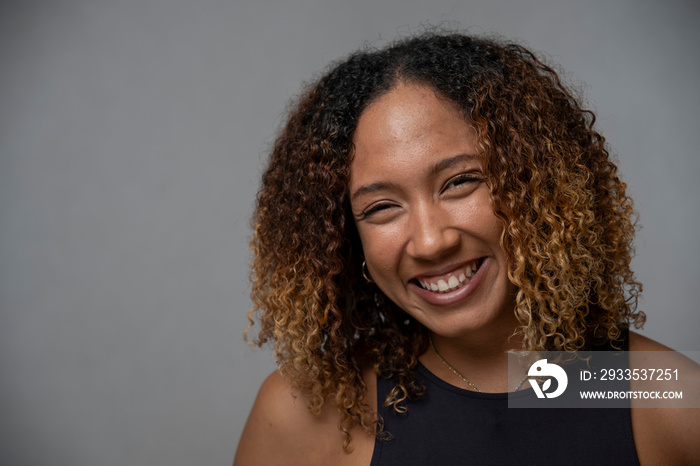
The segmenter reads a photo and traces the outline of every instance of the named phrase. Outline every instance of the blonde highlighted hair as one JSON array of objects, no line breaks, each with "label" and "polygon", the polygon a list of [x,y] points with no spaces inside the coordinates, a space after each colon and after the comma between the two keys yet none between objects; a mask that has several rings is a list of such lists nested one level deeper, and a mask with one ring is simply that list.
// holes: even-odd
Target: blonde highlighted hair
[{"label": "blonde highlighted hair", "polygon": [[484,170],[495,212],[504,225],[501,244],[510,262],[509,278],[518,288],[515,310],[525,350],[575,350],[587,348],[597,339],[615,341],[625,325],[642,326],[645,315],[635,309],[641,288],[630,269],[635,216],[630,199],[605,146],[604,138],[594,129],[595,119],[562,84],[556,72],[531,52],[518,45],[464,35],[428,33],[398,42],[384,49],[356,52],[337,64],[302,94],[273,148],[257,198],[252,243],[252,297],[254,306],[249,313],[251,327],[259,317],[258,345],[272,341],[280,369],[296,387],[308,394],[310,412],[318,414],[325,403],[333,403],[342,413],[341,429],[348,447],[350,429],[355,422],[370,432],[380,431],[379,420],[363,402],[366,392],[361,370],[372,366],[379,375],[393,378],[397,385],[385,402],[398,410],[405,409],[403,400],[419,398],[425,390],[414,376],[418,356],[427,348],[427,331],[370,284],[362,276],[362,248],[350,211],[347,191],[353,134],[360,114],[368,105],[402,81],[429,85],[463,111],[465,121],[476,129],[477,140],[485,161]]}]

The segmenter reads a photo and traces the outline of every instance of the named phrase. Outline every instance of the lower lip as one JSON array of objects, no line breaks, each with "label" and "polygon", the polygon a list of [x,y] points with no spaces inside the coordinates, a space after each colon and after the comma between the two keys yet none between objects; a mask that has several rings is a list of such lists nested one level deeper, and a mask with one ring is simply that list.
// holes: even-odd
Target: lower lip
[{"label": "lower lip", "polygon": [[426,290],[419,286],[414,282],[410,282],[408,287],[422,299],[431,305],[438,306],[450,306],[465,301],[471,297],[484,279],[489,265],[489,259],[485,258],[477,271],[472,277],[467,284],[456,290],[444,293],[439,293]]}]

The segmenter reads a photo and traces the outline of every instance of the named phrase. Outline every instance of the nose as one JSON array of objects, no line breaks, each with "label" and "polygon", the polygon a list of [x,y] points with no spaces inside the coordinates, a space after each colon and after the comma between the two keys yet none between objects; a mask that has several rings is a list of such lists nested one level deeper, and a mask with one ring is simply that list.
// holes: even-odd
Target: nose
[{"label": "nose", "polygon": [[410,236],[406,248],[408,255],[416,259],[432,261],[439,259],[452,252],[459,247],[460,239],[459,231],[451,225],[449,214],[433,204],[415,211],[410,220],[409,231]]}]

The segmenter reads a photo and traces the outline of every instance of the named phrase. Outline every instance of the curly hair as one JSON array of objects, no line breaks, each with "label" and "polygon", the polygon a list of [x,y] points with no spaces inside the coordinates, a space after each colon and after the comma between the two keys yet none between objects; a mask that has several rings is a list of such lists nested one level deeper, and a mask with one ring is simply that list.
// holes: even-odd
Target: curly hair
[{"label": "curly hair", "polygon": [[484,172],[494,211],[504,227],[500,241],[509,261],[509,280],[518,287],[515,310],[524,349],[572,351],[590,347],[598,339],[616,341],[626,325],[642,326],[645,315],[635,309],[641,288],[630,269],[636,215],[601,136],[594,128],[595,116],[581,105],[548,64],[520,45],[459,34],[427,33],[397,42],[383,49],[356,52],[337,64],[302,94],[275,143],[259,190],[253,222],[252,298],[254,305],[248,315],[251,327],[258,313],[261,327],[255,344],[272,341],[280,370],[296,388],[309,394],[309,411],[318,414],[325,403],[334,403],[343,415],[339,426],[349,447],[349,429],[356,423],[369,432],[381,432],[381,421],[363,402],[366,392],[361,370],[371,367],[381,376],[391,377],[398,383],[385,402],[400,411],[405,409],[404,400],[420,398],[424,390],[414,374],[418,356],[427,349],[427,330],[382,294],[376,286],[365,283],[362,276],[362,246],[349,208],[348,185],[354,131],[364,108],[402,82],[428,85],[462,109],[465,121],[476,129],[478,146],[485,159]]}]

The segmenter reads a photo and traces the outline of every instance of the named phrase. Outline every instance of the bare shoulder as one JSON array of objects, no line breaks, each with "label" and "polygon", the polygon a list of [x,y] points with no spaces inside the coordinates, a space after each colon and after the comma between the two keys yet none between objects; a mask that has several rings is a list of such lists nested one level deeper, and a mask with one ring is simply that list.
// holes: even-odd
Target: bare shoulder
[{"label": "bare shoulder", "polygon": [[672,349],[662,344],[640,334],[632,331],[629,331],[629,351],[673,351]]},{"label": "bare shoulder", "polygon": [[330,416],[313,416],[307,409],[308,401],[307,397],[293,389],[290,383],[279,372],[274,372],[263,382],[248,419],[240,440],[234,464],[238,466],[289,464],[312,464],[310,456],[319,453],[319,443],[323,444],[334,429],[338,430]]},{"label": "bare shoulder", "polygon": [[[671,465],[700,464],[700,445],[697,441],[700,436],[700,408],[674,408],[636,407],[633,401],[632,408],[632,421],[634,437],[640,462],[643,466],[649,464],[667,464]],[[682,388],[685,396],[698,396],[700,384],[700,366],[691,360],[660,343],[636,333],[630,332],[629,345],[630,357],[635,358],[634,352],[657,351],[667,351],[673,353],[670,364],[672,369],[678,368],[682,376],[682,385],[665,386],[661,384],[651,387],[660,390],[668,388],[678,389]],[[649,386],[643,385],[639,388],[648,390]],[[634,383],[630,388],[635,391]]]},{"label": "bare shoulder", "polygon": [[[263,383],[254,404],[241,437],[233,466],[278,465],[369,464],[373,439],[369,451],[369,458],[366,463],[355,462],[367,449],[355,448],[350,454],[343,450],[343,435],[338,427],[341,417],[340,412],[331,404],[327,402],[319,416],[308,412],[308,397],[293,388],[287,379],[277,372],[273,372]],[[353,432],[353,444],[368,445],[368,439],[363,437],[361,432]]]}]

